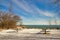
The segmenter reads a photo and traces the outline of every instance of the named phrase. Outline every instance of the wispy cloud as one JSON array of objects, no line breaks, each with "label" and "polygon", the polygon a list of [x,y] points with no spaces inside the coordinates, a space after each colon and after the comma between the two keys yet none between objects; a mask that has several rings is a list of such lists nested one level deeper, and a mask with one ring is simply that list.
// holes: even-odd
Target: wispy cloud
[{"label": "wispy cloud", "polygon": [[[14,2],[21,8],[25,11],[30,13],[31,12],[32,12],[30,7],[27,5],[26,4],[26,3],[16,0],[12,1]],[[26,14],[27,14],[27,13],[26,12]]]},{"label": "wispy cloud", "polygon": [[35,20],[31,19],[27,19],[27,21],[23,21],[24,23],[22,24],[27,25],[51,25],[49,24],[54,25],[60,25],[60,20],[57,20],[56,22],[58,23],[55,23],[55,21],[56,20],[51,20],[51,23],[49,23],[49,20],[39,19]]},{"label": "wispy cloud", "polygon": [[49,25],[48,21],[47,20],[39,19],[36,20],[30,19],[29,22],[27,18],[27,21],[26,21],[22,24],[27,25]]},{"label": "wispy cloud", "polygon": [[[23,20],[24,23],[22,24],[40,24],[38,25],[43,24],[45,25],[50,23],[47,22],[49,21],[44,20],[46,19],[41,19],[37,18],[35,21],[35,18],[39,15],[47,16],[48,17],[54,17],[55,16],[53,12],[47,11],[42,10],[37,7],[33,4],[29,5],[29,3],[25,1],[20,1],[16,0],[12,1],[15,3],[21,8],[25,11],[27,12],[23,14],[31,16],[30,15],[31,13],[32,17],[30,18],[26,18],[28,17],[21,16]],[[37,15],[35,14],[39,14]],[[34,18],[33,19],[33,17],[34,17]]]},{"label": "wispy cloud", "polygon": [[38,12],[41,16],[42,15],[49,17],[54,17],[56,15],[52,12],[46,11],[44,11],[35,6],[32,7],[36,10],[37,14]]},{"label": "wispy cloud", "polygon": [[[43,10],[39,8],[32,2],[32,4],[28,2],[26,0],[21,0],[19,1],[19,0],[12,0],[14,4],[14,3],[17,4],[18,7],[14,7],[15,9],[14,10],[17,11],[17,13],[21,11],[22,13],[20,13],[26,15],[26,17],[25,16],[20,15],[22,17],[24,24],[39,24],[40,25],[40,24],[49,24],[47,19],[45,20],[45,18],[43,18],[41,19],[41,15],[45,17],[46,16],[46,17],[52,17],[52,18],[55,17],[55,15],[54,12],[51,12],[46,10]],[[43,2],[43,0],[41,0]],[[30,18],[28,18],[30,16]],[[54,24],[53,22],[52,23]],[[18,7],[20,7],[18,8]],[[39,1],[39,0],[38,0]],[[44,0],[45,1],[45,0]],[[52,1],[53,2],[53,1]],[[5,4],[6,5],[6,4]],[[22,11],[21,10],[22,10]],[[39,19],[40,18],[40,19]]]},{"label": "wispy cloud", "polygon": [[[14,0],[14,1],[16,4],[27,12],[26,14],[30,14],[29,13],[33,15],[31,16],[35,16],[36,13],[39,14],[46,16],[53,17],[55,15],[53,13],[46,11],[44,11],[38,8],[34,5],[33,4],[29,6],[27,2],[25,1],[19,2],[21,1]],[[33,6],[32,7],[32,5],[33,5]]]}]

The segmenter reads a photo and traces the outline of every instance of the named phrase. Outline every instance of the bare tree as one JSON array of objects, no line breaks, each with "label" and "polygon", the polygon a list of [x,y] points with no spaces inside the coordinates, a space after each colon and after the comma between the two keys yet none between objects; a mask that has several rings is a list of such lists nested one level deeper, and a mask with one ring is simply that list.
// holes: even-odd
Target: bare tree
[{"label": "bare tree", "polygon": [[0,13],[0,27],[3,28],[7,28],[7,29],[11,28],[15,28],[16,26],[16,24],[19,20],[20,22],[20,17],[14,14],[8,13],[2,13],[4,12]]},{"label": "bare tree", "polygon": [[[56,15],[60,20],[60,0],[57,0],[53,3],[58,6],[56,7],[57,9],[56,8],[57,15]],[[55,21],[56,21],[56,20],[55,19]]]}]

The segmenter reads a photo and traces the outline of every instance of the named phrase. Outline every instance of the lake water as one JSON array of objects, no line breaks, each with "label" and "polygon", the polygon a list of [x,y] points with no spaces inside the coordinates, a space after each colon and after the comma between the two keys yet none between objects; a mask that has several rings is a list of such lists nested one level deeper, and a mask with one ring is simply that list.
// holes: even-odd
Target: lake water
[{"label": "lake water", "polygon": [[60,28],[60,25],[23,25],[26,26],[28,28],[58,28],[56,29]]}]

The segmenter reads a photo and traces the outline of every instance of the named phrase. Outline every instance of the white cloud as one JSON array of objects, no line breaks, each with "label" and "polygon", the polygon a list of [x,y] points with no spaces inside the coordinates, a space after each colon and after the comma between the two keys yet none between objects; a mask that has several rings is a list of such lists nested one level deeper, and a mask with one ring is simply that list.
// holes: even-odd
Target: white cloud
[{"label": "white cloud", "polygon": [[54,17],[56,15],[52,14],[54,13],[48,12],[47,11],[43,13],[45,16]]},{"label": "white cloud", "polygon": [[[22,17],[23,18],[23,23],[24,25],[50,25],[51,24],[51,25],[56,25],[57,24],[57,25],[60,25],[60,20],[59,19],[56,19],[56,21],[57,23],[55,23],[55,19],[42,19],[40,18],[39,20],[38,18],[36,20],[31,18],[25,18],[25,17]],[[51,23],[49,23],[51,21]],[[49,21],[49,20],[51,20]]]},{"label": "white cloud", "polygon": [[[50,25],[49,21],[47,20],[33,20],[35,21],[29,20],[31,21],[27,21],[22,24],[27,25]],[[54,20],[52,20],[51,23],[51,25],[55,25],[60,25],[60,21],[57,21],[57,24],[56,24]]]},{"label": "white cloud", "polygon": [[[40,14],[40,15],[43,15],[48,17],[54,17],[56,15],[53,12],[49,12],[49,11],[44,11],[40,9],[34,5],[32,4],[32,5],[28,5],[29,3],[27,3],[26,1],[20,2],[20,1],[14,0],[14,1],[19,7],[21,7],[23,10],[25,10],[27,13],[23,13],[27,15],[29,14],[30,17],[30,13],[33,17],[29,18],[22,17],[24,23],[22,23],[28,25],[30,24],[33,25],[33,24],[40,25],[43,24],[46,25],[49,24],[47,20],[44,20],[44,19],[43,20],[39,20],[37,19],[37,20],[34,20],[34,18],[33,18],[34,16],[36,17],[36,15],[35,14],[38,14],[37,16]],[[54,24],[54,22],[51,23]],[[34,21],[33,20],[34,20]]]},{"label": "white cloud", "polygon": [[23,9],[28,12],[32,12],[31,8],[28,6],[26,2],[21,2],[17,0],[14,0],[14,1],[17,5]]},{"label": "white cloud", "polygon": [[48,23],[49,22],[45,21],[40,20],[42,21],[37,20],[33,20],[35,21],[25,22],[22,24],[29,25],[48,25]]},{"label": "white cloud", "polygon": [[33,6],[36,10],[36,12],[42,15],[50,17],[54,17],[56,15],[54,13],[47,11],[40,10],[40,9],[35,6]]},{"label": "white cloud", "polygon": [[45,16],[52,17],[54,16],[54,14],[50,12],[46,11],[44,11],[40,9],[34,5],[33,4],[29,5],[27,4],[30,4],[25,1],[19,2],[21,1],[14,0],[15,3],[20,7],[26,11],[28,13],[24,13],[27,14],[25,15],[30,14],[34,17],[37,12],[38,15],[38,13]]}]

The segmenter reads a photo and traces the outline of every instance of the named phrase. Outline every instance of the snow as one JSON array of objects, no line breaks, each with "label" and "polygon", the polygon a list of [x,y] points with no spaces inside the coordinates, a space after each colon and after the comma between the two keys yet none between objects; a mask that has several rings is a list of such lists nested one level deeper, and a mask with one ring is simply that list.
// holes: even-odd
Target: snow
[{"label": "snow", "polygon": [[14,32],[15,30],[10,29],[8,30],[3,30],[0,32],[5,33],[10,32]]},{"label": "snow", "polygon": [[33,39],[38,40],[46,40],[44,39],[49,40],[60,40],[59,37],[60,39],[60,34],[58,35],[54,35],[57,34],[58,34],[58,31],[60,33],[60,30],[56,30],[50,29],[46,30],[51,32],[48,32],[52,34],[43,35],[45,34],[35,34],[42,31],[42,29],[25,29],[19,30],[17,33],[16,30],[8,29],[10,30],[2,30],[0,33],[0,40],[35,40]]},{"label": "snow", "polygon": [[20,33],[37,33],[41,31],[41,29],[24,29],[21,31],[18,32]]},{"label": "snow", "polygon": [[[42,29],[21,29],[23,30],[19,30],[18,32],[19,34],[23,34],[26,33],[24,34],[29,33],[38,33],[42,31]],[[8,34],[11,33],[9,34],[13,33],[17,33],[17,31],[15,30],[10,29],[8,30],[2,30],[0,33],[1,34]],[[48,29],[47,32],[48,30],[50,34],[60,34],[60,30],[52,29]]]}]

